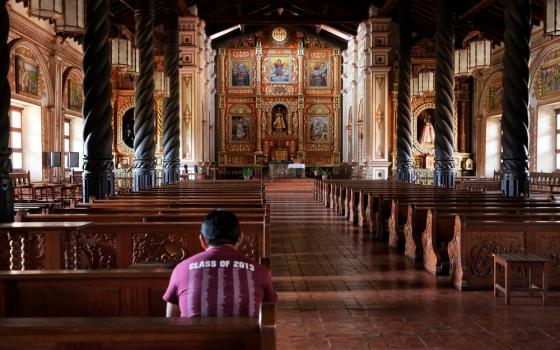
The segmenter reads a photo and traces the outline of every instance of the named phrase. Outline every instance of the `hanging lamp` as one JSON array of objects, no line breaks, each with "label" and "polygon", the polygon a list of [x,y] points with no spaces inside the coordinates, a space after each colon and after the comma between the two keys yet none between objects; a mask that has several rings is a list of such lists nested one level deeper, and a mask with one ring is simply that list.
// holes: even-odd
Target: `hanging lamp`
[{"label": "hanging lamp", "polygon": [[546,11],[545,18],[544,31],[545,35],[560,35],[560,0],[546,0]]}]

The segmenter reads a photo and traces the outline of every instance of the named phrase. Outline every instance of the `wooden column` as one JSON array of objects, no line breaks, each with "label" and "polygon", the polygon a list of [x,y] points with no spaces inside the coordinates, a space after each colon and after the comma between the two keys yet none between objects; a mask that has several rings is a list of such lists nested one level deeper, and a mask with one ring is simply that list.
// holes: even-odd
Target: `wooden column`
[{"label": "wooden column", "polygon": [[111,75],[111,50],[109,40],[110,27],[109,12],[109,0],[101,0],[97,1],[87,1],[85,31],[82,44],[84,53],[83,62],[84,77],[83,82],[84,99],[83,112],[84,119],[83,128],[84,151],[83,174],[83,199],[86,203],[91,196],[101,199],[114,192],[114,183],[112,147],[113,134],[112,127],[112,113],[111,98],[112,94]]},{"label": "wooden column", "polygon": [[178,45],[179,41],[178,36],[178,13],[176,0],[171,0],[166,4],[165,13],[164,31],[165,39],[164,49],[165,61],[165,68],[166,74],[169,78],[169,96],[165,101],[163,128],[163,184],[170,184],[179,181],[180,169],[180,138],[179,97],[179,54]]},{"label": "wooden column", "polygon": [[154,93],[154,84],[153,77],[154,73],[153,50],[154,5],[152,0],[137,0],[135,14],[135,36],[136,46],[139,51],[139,57],[140,61],[139,74],[136,84],[135,99],[135,116],[134,129],[135,137],[134,142],[135,158],[133,168],[133,191],[139,191],[154,187],[156,182],[156,175],[155,168],[156,164],[155,153],[155,132]]},{"label": "wooden column", "polygon": [[411,36],[410,25],[410,0],[401,0],[399,3],[399,61],[397,123],[397,179],[402,182],[406,182],[410,183],[414,181],[413,155],[412,150],[413,143],[410,86],[411,71],[412,69],[410,47]]},{"label": "wooden column", "polygon": [[507,0],[505,12],[505,32],[504,39],[505,49],[504,58],[503,91],[502,106],[503,112],[501,120],[503,154],[502,159],[503,167],[502,190],[508,197],[529,196],[530,178],[528,169],[529,125],[529,116],[528,109],[529,89],[528,85],[529,79],[530,40],[531,32],[531,0]]},{"label": "wooden column", "polygon": [[9,31],[9,18],[6,6],[6,0],[0,0],[0,222],[13,222],[14,218],[14,195],[12,185],[9,174],[12,169],[10,157],[9,141],[10,125],[9,113],[11,92],[8,79],[9,63],[9,50],[7,42]]},{"label": "wooden column", "polygon": [[435,131],[435,156],[434,187],[454,188],[455,183],[454,140],[454,42],[455,40],[453,12],[451,7],[453,3],[448,0],[437,0],[437,9],[436,48],[435,89],[435,105],[436,113],[434,125]]}]

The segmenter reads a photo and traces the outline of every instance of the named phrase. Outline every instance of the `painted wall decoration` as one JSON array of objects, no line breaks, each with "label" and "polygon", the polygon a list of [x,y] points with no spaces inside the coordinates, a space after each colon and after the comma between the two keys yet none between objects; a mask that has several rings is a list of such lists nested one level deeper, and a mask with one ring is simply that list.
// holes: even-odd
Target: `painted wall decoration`
[{"label": "painted wall decoration", "polygon": [[286,106],[279,104],[273,107],[271,113],[271,119],[272,123],[271,128],[271,133],[274,135],[288,135],[288,111]]},{"label": "painted wall decoration", "polygon": [[230,117],[230,136],[231,134],[230,141],[233,142],[248,142],[252,141],[252,118],[249,116],[241,116],[235,115]]},{"label": "painted wall decoration", "polygon": [[233,87],[247,87],[251,86],[252,77],[251,70],[251,61],[245,60],[232,60],[230,63],[230,79],[231,77],[230,86]]},{"label": "painted wall decoration", "polygon": [[68,102],[67,104],[69,109],[79,112],[81,112],[83,103],[82,87],[79,83],[69,78],[68,83]]},{"label": "painted wall decoration", "polygon": [[307,62],[307,69],[306,73],[307,79],[307,88],[327,88],[329,85],[329,72],[330,62],[325,60],[319,59],[312,59]]},{"label": "painted wall decoration", "polygon": [[560,93],[560,64],[556,64],[551,66],[541,68],[540,76],[541,74],[540,96],[545,98],[556,95]]},{"label": "painted wall decoration", "polygon": [[329,133],[330,118],[327,116],[313,116],[308,118],[308,141],[315,143],[326,143],[330,141],[330,131]]},{"label": "painted wall decoration", "polygon": [[269,56],[269,67],[268,76],[269,82],[274,84],[281,83],[291,83],[291,57],[285,56]]},{"label": "painted wall decoration", "polygon": [[39,69],[38,65],[25,58],[21,56],[17,55],[15,58],[16,88],[16,92],[20,94],[26,95],[30,95],[32,97],[39,97]]}]

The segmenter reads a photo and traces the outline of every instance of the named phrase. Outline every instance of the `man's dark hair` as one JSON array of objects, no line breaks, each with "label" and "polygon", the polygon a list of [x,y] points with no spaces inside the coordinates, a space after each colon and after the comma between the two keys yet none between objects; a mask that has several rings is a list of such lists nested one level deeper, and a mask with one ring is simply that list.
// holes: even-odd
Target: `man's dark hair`
[{"label": "man's dark hair", "polygon": [[226,244],[235,244],[239,240],[240,234],[240,230],[239,221],[237,217],[233,212],[221,209],[215,209],[208,214],[202,223],[201,230],[202,235],[207,244],[214,246]]}]

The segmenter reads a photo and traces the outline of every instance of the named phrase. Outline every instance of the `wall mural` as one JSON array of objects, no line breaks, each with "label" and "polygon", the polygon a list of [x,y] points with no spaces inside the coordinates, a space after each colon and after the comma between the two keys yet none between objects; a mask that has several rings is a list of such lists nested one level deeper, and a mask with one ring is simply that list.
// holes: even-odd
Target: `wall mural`
[{"label": "wall mural", "polygon": [[[319,165],[334,165],[340,163],[340,131],[341,127],[340,96],[340,80],[333,77],[340,76],[341,66],[340,48],[316,36],[282,27],[271,27],[264,31],[223,42],[218,48],[217,65],[217,80],[218,160],[221,165],[232,166],[245,166],[265,163],[272,159],[298,159],[310,166]],[[312,106],[324,106],[321,111],[310,112]]]},{"label": "wall mural", "polygon": [[435,116],[435,109],[426,109],[419,114],[417,118],[417,133],[416,131],[417,140],[422,146],[427,147],[434,147],[435,133],[433,125]]},{"label": "wall mural", "polygon": [[27,59],[17,54],[15,58],[16,88],[16,92],[20,94],[29,95],[32,97],[39,97],[39,69],[38,65]]},{"label": "wall mural", "polygon": [[80,83],[72,79],[68,79],[68,98],[67,105],[69,109],[74,111],[81,112],[83,103],[82,87]]}]

